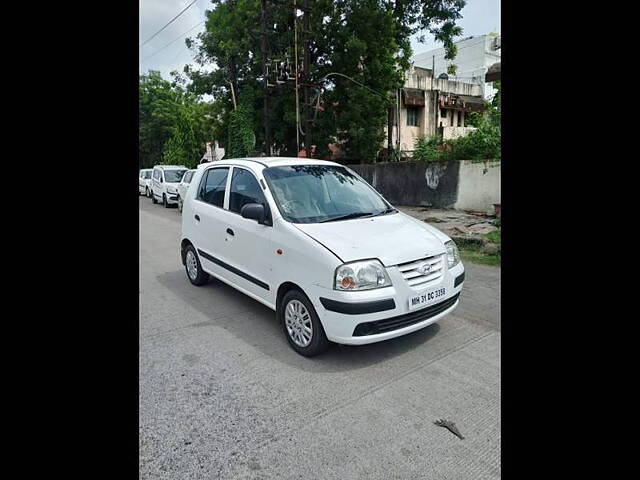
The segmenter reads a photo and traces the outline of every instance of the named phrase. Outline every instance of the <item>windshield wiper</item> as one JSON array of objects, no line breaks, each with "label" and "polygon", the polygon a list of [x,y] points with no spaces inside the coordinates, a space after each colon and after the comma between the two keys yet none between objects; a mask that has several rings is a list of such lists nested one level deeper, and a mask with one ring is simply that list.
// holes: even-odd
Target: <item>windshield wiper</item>
[{"label": "windshield wiper", "polygon": [[390,207],[372,216],[375,216],[384,215],[392,213],[396,213],[397,211],[395,208],[391,207]]},{"label": "windshield wiper", "polygon": [[369,212],[355,212],[341,216],[331,218],[320,221],[319,223],[323,223],[333,221],[351,219],[369,216],[373,216],[373,213]]}]

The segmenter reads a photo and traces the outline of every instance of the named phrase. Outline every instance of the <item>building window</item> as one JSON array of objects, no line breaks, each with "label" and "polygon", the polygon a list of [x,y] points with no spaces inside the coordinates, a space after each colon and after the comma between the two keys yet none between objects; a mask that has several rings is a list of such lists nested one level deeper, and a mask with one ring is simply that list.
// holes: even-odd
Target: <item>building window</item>
[{"label": "building window", "polygon": [[408,108],[407,109],[407,126],[418,126],[418,108],[410,107]]}]

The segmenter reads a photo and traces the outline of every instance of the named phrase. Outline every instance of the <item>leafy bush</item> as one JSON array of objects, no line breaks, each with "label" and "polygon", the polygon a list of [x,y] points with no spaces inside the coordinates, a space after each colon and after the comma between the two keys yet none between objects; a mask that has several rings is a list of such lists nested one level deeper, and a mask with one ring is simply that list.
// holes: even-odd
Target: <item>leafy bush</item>
[{"label": "leafy bush", "polygon": [[413,160],[420,161],[474,160],[501,159],[501,139],[499,127],[483,120],[478,128],[466,136],[442,142],[439,137],[428,138],[424,137],[416,140],[413,155]]},{"label": "leafy bush", "polygon": [[473,126],[477,129],[465,136],[443,142],[438,136],[430,139],[424,138],[417,139],[414,149],[413,159],[419,161],[471,160],[488,160],[501,158],[501,96],[500,83],[496,81],[495,85],[497,92],[489,104],[487,109],[483,114],[472,112],[466,117],[465,122],[467,126]]},{"label": "leafy bush", "polygon": [[449,160],[470,160],[501,159],[501,136],[499,126],[494,124],[486,119],[482,119],[477,129],[466,136],[451,140],[446,143],[451,147],[444,151],[445,158]]},{"label": "leafy bush", "polygon": [[413,159],[419,161],[439,161],[443,160],[442,153],[439,148],[440,142],[437,137],[431,138],[421,137],[416,140],[413,155]]}]

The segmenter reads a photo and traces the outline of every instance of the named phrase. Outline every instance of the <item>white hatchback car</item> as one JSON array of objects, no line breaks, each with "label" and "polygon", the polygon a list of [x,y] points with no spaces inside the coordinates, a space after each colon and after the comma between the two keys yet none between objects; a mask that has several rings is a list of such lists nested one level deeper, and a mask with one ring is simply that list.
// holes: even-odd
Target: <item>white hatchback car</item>
[{"label": "white hatchback car", "polygon": [[178,203],[178,186],[184,174],[188,169],[184,166],[164,165],[157,165],[153,169],[151,184],[151,193],[152,201],[155,205],[159,200],[167,209],[170,205]]},{"label": "white hatchback car", "polygon": [[345,344],[365,344],[385,340],[419,330],[437,321],[456,307],[464,279],[464,269],[454,242],[440,231],[395,209],[353,170],[333,162],[296,158],[250,158],[221,160],[197,168],[184,200],[182,220],[181,256],[189,281],[195,285],[203,285],[211,275],[275,310],[289,343],[301,355],[312,356],[326,349],[330,341]]},{"label": "white hatchback car", "polygon": [[139,194],[143,194],[148,197],[150,197],[150,189],[152,169],[141,169],[139,173]]},{"label": "white hatchback car", "polygon": [[178,186],[178,203],[179,211],[182,212],[183,206],[183,200],[186,196],[186,192],[188,188],[194,173],[195,173],[196,169],[192,169],[185,172]]}]

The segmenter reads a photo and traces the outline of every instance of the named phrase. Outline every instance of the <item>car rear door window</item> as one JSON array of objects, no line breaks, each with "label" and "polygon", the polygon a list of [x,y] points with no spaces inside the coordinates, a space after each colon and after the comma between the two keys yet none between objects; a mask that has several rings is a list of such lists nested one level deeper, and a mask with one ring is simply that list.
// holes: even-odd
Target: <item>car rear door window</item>
[{"label": "car rear door window", "polygon": [[265,199],[261,189],[256,179],[252,173],[245,169],[235,167],[234,169],[230,189],[230,193],[229,210],[238,214],[244,205],[250,203],[256,203],[265,204]]},{"label": "car rear door window", "polygon": [[223,207],[228,173],[229,168],[213,168],[205,172],[201,181],[198,195],[198,199],[221,208]]}]

